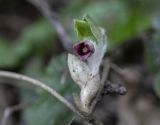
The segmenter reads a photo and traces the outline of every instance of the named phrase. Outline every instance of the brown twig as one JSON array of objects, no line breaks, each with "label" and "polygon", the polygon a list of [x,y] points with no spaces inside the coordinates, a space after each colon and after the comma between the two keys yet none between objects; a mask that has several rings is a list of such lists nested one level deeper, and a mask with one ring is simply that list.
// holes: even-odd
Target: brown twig
[{"label": "brown twig", "polygon": [[70,38],[67,34],[61,23],[58,18],[58,16],[56,12],[52,11],[47,1],[48,0],[27,0],[31,3],[38,8],[43,15],[49,20],[55,29],[64,47],[67,51],[67,52],[72,53],[72,43]]}]

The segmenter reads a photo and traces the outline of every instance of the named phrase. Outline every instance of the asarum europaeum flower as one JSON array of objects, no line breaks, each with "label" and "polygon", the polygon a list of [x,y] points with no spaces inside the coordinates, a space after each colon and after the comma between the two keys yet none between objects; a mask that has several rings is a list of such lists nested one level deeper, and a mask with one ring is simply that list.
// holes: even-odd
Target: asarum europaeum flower
[{"label": "asarum europaeum flower", "polygon": [[84,61],[88,59],[88,57],[89,57],[95,52],[95,48],[92,42],[85,40],[85,41],[78,43],[74,44],[73,49],[74,49],[74,53],[78,56],[80,60]]}]

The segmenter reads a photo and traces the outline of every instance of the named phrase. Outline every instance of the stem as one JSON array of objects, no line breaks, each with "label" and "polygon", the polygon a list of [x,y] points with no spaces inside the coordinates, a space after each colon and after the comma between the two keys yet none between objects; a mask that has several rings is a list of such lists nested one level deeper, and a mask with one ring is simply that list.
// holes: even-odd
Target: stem
[{"label": "stem", "polygon": [[[98,121],[92,116],[87,117],[85,116],[78,110],[77,109],[75,106],[68,101],[61,95],[55,90],[52,88],[48,86],[44,83],[32,78],[21,74],[5,71],[0,71],[0,79],[4,80],[8,81],[7,80],[11,79],[19,81],[27,82],[29,84],[33,85],[37,87],[39,87],[47,92],[56,98],[66,106],[72,111],[79,116],[93,125],[104,125],[99,121]],[[7,115],[8,118],[8,114],[9,115],[11,111],[9,110],[6,111],[8,112],[4,115]],[[93,121],[88,121],[88,119],[93,119]]]},{"label": "stem", "polygon": [[55,29],[61,41],[63,46],[68,52],[72,53],[72,43],[69,37],[61,23],[58,18],[58,17],[57,13],[56,13],[53,11],[51,9],[47,1],[48,0],[28,0],[30,3],[37,7],[42,14],[49,20]]},{"label": "stem", "polygon": [[7,125],[8,120],[10,116],[11,116],[13,112],[21,110],[31,105],[32,104],[34,103],[32,102],[36,100],[31,100],[31,101],[23,103],[21,103],[17,105],[11,107],[7,107],[4,111],[3,116],[2,114],[1,124],[0,125]]},{"label": "stem", "polygon": [[117,73],[122,76],[124,75],[123,71],[124,70],[120,68],[120,67],[113,63],[110,64],[112,69]]},{"label": "stem", "polygon": [[58,99],[58,100],[68,107],[68,108],[81,117],[83,117],[75,107],[75,106],[68,101],[55,90],[52,88],[48,86],[44,83],[34,79],[27,76],[11,72],[5,71],[0,71],[0,79],[8,80],[11,79],[19,81],[24,81],[37,87],[39,87],[47,92]]}]

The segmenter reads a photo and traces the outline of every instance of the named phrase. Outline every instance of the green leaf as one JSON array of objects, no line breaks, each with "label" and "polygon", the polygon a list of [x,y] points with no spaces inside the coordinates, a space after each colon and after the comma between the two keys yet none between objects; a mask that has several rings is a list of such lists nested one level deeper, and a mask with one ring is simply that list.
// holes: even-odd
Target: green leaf
[{"label": "green leaf", "polygon": [[74,20],[74,23],[75,29],[80,40],[87,39],[85,38],[91,39],[95,39],[92,33],[90,26],[86,21],[80,20]]},{"label": "green leaf", "polygon": [[[24,53],[24,54],[29,52],[29,51],[33,53],[40,54],[38,55],[43,54],[49,50],[54,39],[55,33],[53,29],[50,24],[46,20],[40,19],[29,26],[25,28],[17,42],[19,43],[16,48],[19,53]],[[45,48],[47,49],[44,49]]]},{"label": "green leaf", "polygon": [[54,39],[55,33],[53,29],[47,21],[43,19],[41,19],[37,21],[26,27],[22,32],[21,36],[13,43],[4,38],[0,37],[0,67],[9,69],[10,68],[14,68],[24,63],[25,59],[33,55],[38,55],[42,56],[49,52],[49,51],[54,48],[51,45]]},{"label": "green leaf", "polygon": [[[42,71],[42,62],[41,58],[37,57],[34,58],[36,59],[31,60],[30,65],[27,66],[25,70],[23,70],[23,73],[33,77],[42,81],[48,85],[49,86],[54,88],[55,89],[62,95],[66,98],[70,100],[73,92],[77,92],[78,87],[74,84],[72,79],[67,71],[68,67],[67,68],[66,56],[65,54],[57,56],[53,58],[46,67]],[[35,103],[29,108],[26,108],[23,115],[29,125],[62,125],[68,123],[73,116],[74,114],[63,104],[58,100],[42,90],[43,89],[34,89],[34,92],[36,92],[38,96]],[[63,83],[61,83],[61,79],[62,79],[64,73],[67,73],[64,75],[66,75],[65,79]],[[26,96],[26,94],[30,94],[31,92],[26,93],[25,91],[24,96]]]},{"label": "green leaf", "polygon": [[12,46],[14,45],[10,44],[9,43],[6,39],[0,38],[0,67],[6,68],[15,67],[17,63],[18,57],[15,51]]},{"label": "green leaf", "polygon": [[97,41],[101,39],[102,35],[100,28],[100,27],[97,26],[97,25],[90,16],[86,14],[84,17],[84,19],[89,25],[92,32],[94,36],[97,40]]},{"label": "green leaf", "polygon": [[94,41],[99,42],[103,40],[104,36],[105,35],[103,31],[104,31],[103,29],[98,26],[97,25],[89,15],[85,15],[83,18],[83,20],[75,20],[74,23],[75,29],[80,40],[89,39],[93,40]]}]

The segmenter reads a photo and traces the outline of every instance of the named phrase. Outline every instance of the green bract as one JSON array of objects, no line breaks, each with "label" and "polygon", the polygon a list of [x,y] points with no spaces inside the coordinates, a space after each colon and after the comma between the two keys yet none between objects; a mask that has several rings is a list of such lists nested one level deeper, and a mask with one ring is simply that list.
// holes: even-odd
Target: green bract
[{"label": "green bract", "polygon": [[99,42],[103,40],[101,39],[105,37],[104,31],[103,33],[104,29],[96,25],[96,24],[93,20],[89,15],[85,15],[82,20],[75,20],[74,23],[75,29],[77,33],[79,39],[82,40],[88,39],[94,41]]}]

